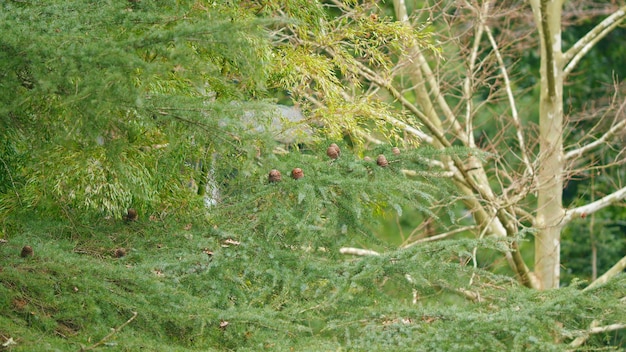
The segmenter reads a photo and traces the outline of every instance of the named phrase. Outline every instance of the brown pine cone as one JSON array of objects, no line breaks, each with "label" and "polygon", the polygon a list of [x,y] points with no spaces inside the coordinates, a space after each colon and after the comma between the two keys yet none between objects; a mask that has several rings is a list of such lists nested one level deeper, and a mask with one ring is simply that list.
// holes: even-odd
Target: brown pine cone
[{"label": "brown pine cone", "polygon": [[127,213],[124,217],[124,221],[125,220],[129,222],[135,221],[138,219],[138,215],[137,211],[133,208],[129,208],[127,211]]},{"label": "brown pine cone", "polygon": [[126,250],[123,248],[119,248],[115,249],[113,255],[115,256],[113,257],[119,258],[124,257],[126,254]]},{"label": "brown pine cone", "polygon": [[380,154],[377,158],[377,160],[376,161],[379,166],[384,167],[388,166],[388,161],[384,155],[382,154]]},{"label": "brown pine cone", "polygon": [[327,151],[327,155],[332,159],[336,159],[340,156],[341,152],[341,151],[337,144],[333,143],[328,147]]},{"label": "brown pine cone", "polygon": [[280,171],[274,169],[270,171],[268,178],[269,182],[271,182],[272,183],[281,181],[282,176],[281,175]]},{"label": "brown pine cone", "polygon": [[31,246],[26,245],[26,246],[23,247],[21,251],[20,256],[24,258],[26,257],[33,256],[33,250]]},{"label": "brown pine cone", "polygon": [[303,178],[304,176],[303,170],[300,168],[294,168],[291,173],[291,177],[296,180]]},{"label": "brown pine cone", "polygon": [[332,159],[337,159],[339,156],[336,149],[331,146],[332,147],[328,147],[327,152],[327,156],[331,158]]},{"label": "brown pine cone", "polygon": [[392,153],[395,155],[400,155],[401,153],[400,149],[397,147],[393,147],[392,149]]}]

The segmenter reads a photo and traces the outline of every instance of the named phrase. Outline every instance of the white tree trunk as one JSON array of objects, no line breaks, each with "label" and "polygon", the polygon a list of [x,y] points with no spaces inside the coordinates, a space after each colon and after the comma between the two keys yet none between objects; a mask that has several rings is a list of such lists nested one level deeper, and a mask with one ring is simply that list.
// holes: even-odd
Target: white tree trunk
[{"label": "white tree trunk", "polygon": [[560,268],[560,235],[564,213],[562,202],[564,158],[563,151],[563,66],[561,46],[561,20],[562,0],[531,0],[534,15],[540,38],[541,56],[541,65],[540,72],[541,76],[540,115],[540,142],[539,166],[537,174],[538,187],[537,192],[536,228],[538,229],[535,240],[535,264],[534,269],[541,289],[559,288]]}]

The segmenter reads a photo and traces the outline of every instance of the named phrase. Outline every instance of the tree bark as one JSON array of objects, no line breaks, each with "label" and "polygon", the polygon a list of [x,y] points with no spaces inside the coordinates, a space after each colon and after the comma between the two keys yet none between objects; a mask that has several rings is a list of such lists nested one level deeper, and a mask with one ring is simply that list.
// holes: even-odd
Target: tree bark
[{"label": "tree bark", "polygon": [[561,46],[561,20],[562,0],[531,0],[531,4],[540,37],[541,57],[541,64],[540,71],[541,77],[540,114],[540,139],[539,166],[537,174],[538,189],[537,194],[536,227],[538,231],[535,238],[535,272],[541,289],[559,288],[560,274],[560,235],[563,224],[564,211],[562,203],[564,158],[563,148],[563,64]]}]

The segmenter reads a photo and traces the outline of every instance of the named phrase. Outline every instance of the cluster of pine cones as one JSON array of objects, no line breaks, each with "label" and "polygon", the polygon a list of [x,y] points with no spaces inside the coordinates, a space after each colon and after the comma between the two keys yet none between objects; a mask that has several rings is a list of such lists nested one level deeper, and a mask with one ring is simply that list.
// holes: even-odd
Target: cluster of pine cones
[{"label": "cluster of pine cones", "polygon": [[[334,160],[338,159],[341,154],[341,150],[337,144],[333,143],[327,148],[326,153],[328,157]],[[269,182],[273,183],[281,181],[282,175],[280,171],[276,169],[272,169],[269,173],[268,178]],[[384,154],[379,154],[376,160],[377,165],[381,167],[387,167],[389,163]],[[304,176],[303,170],[300,168],[294,168],[291,173],[291,177],[296,180],[303,178]],[[398,155],[400,154],[400,149],[395,146],[392,150],[393,154]],[[370,161],[373,159],[366,157],[363,159],[366,161]]]},{"label": "cluster of pine cones", "polygon": [[[268,179],[270,183],[278,182],[282,180],[282,175],[280,171],[275,169],[272,169],[269,174],[269,175]],[[294,168],[291,173],[291,177],[296,180],[303,178],[304,176],[303,170],[300,168]]]}]

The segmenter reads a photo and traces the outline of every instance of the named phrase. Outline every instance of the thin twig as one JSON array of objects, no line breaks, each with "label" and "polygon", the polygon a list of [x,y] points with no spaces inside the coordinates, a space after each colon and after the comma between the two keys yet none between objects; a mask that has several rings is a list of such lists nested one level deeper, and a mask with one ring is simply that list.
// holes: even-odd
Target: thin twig
[{"label": "thin twig", "polygon": [[466,226],[444,233],[433,236],[428,237],[421,239],[415,241],[404,245],[400,247],[403,249],[409,248],[420,243],[428,242],[433,241],[439,240],[453,235],[464,231],[468,231],[473,230],[477,228],[476,226]]},{"label": "thin twig", "polygon": [[526,171],[531,177],[534,173],[533,168],[527,153],[525,141],[523,135],[523,127],[519,118],[515,100],[510,81],[504,61],[501,55],[494,37],[489,26],[484,25],[485,31],[488,37],[501,70],[504,81],[504,86],[508,97],[511,110],[511,116],[516,132],[520,150],[524,164],[526,167]]},{"label": "thin twig", "polygon": [[[474,109],[472,97],[473,93],[472,88],[472,81],[474,77],[474,73],[479,50],[484,31],[484,25],[476,26],[471,53],[469,56],[467,74],[464,81],[463,87],[463,91],[466,107],[466,124],[465,122],[466,134],[468,139],[467,144],[470,148],[476,148],[473,131],[474,129],[473,123]],[[484,24],[486,18],[491,7],[491,1],[484,1],[481,11],[476,11],[481,24]],[[474,9],[466,0],[466,5],[469,9]]]},{"label": "thin twig", "polygon": [[88,347],[83,347],[79,350],[81,351],[85,351],[92,350],[101,345],[107,340],[115,334],[117,333],[124,327],[130,323],[136,318],[138,314],[137,312],[133,312],[133,316],[131,317],[124,323],[118,327],[117,328],[113,328],[111,332],[96,343]]},{"label": "thin twig", "polygon": [[626,120],[623,120],[613,126],[604,134],[601,137],[594,141],[579,148],[568,151],[565,155],[565,159],[567,160],[582,156],[592,150],[599,147],[604,144],[616,135],[620,133],[622,130],[626,130]]}]

